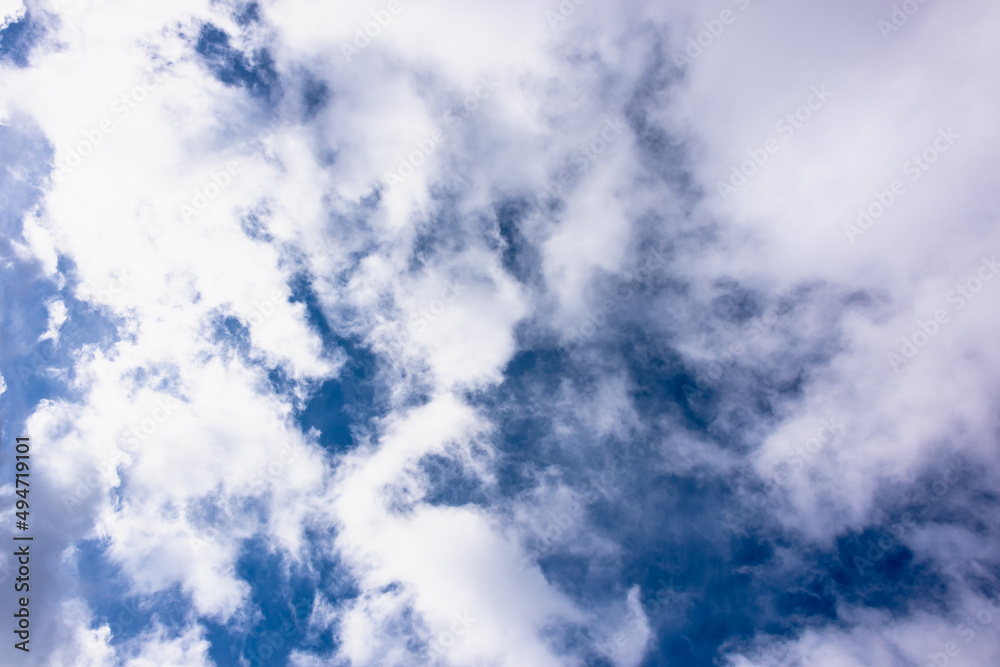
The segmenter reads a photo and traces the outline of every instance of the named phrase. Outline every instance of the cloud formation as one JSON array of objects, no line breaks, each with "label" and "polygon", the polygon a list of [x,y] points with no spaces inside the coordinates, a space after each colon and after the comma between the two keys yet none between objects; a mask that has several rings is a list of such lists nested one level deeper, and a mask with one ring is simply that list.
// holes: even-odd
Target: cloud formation
[{"label": "cloud formation", "polygon": [[[11,441],[25,432],[34,440],[35,595],[31,665],[710,665],[989,664],[1000,658],[996,503],[998,386],[995,174],[999,10],[980,2],[868,4],[582,2],[471,4],[451,0],[210,2],[191,0],[141,8],[117,0],[0,3],[0,405],[4,409],[0,539],[14,531]],[[0,580],[12,576],[10,556],[0,556]],[[11,619],[15,600],[2,595],[0,612]],[[4,643],[4,663],[25,659]]]}]

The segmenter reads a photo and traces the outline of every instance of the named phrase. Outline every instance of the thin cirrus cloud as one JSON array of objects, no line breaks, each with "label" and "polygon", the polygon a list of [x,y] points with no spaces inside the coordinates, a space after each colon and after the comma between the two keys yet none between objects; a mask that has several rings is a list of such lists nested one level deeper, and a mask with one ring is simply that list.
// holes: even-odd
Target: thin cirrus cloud
[{"label": "thin cirrus cloud", "polygon": [[[5,642],[1,651],[12,664],[162,665],[735,665],[989,664],[1000,656],[996,516],[996,277],[996,35],[1000,14],[986,3],[679,3],[509,3],[503,7],[435,0],[357,3],[188,1],[140,9],[123,2],[55,1],[0,4],[1,305],[0,391],[4,445],[25,431],[37,442],[32,661]],[[13,525],[10,484],[3,486],[5,536]],[[8,584],[13,560],[0,555],[0,575]],[[1,614],[11,619],[16,601],[4,594]]]}]

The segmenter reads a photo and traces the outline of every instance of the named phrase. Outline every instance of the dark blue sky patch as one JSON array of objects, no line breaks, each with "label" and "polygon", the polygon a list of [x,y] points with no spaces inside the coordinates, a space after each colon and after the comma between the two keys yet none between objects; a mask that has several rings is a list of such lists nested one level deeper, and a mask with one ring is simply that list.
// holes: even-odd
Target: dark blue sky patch
[{"label": "dark blue sky patch", "polygon": [[655,648],[651,650],[642,664],[643,667],[706,667],[717,664],[714,660],[706,662],[696,656],[695,648],[690,638],[683,634],[659,636],[654,644]]},{"label": "dark blue sky patch", "polygon": [[559,465],[559,449],[546,445],[546,439],[552,428],[552,412],[533,408],[545,404],[540,398],[554,396],[568,369],[565,351],[558,348],[536,350],[523,350],[516,353],[508,364],[502,384],[482,394],[469,397],[474,403],[485,408],[499,428],[495,444],[498,453],[497,472],[499,491],[502,496],[514,496],[533,487],[540,466]]},{"label": "dark blue sky patch", "polygon": [[218,315],[212,323],[213,342],[225,349],[235,352],[242,358],[248,358],[251,351],[250,329],[235,316]]},{"label": "dark blue sky patch", "polygon": [[847,603],[899,614],[933,603],[944,582],[942,575],[926,564],[917,562],[909,548],[892,537],[886,525],[882,531],[874,528],[858,533],[848,533],[838,537],[835,552],[816,555],[814,563],[815,570],[832,582],[833,589]]},{"label": "dark blue sky patch", "polygon": [[248,631],[244,632],[209,622],[210,656],[216,665],[237,665],[241,656],[254,666],[285,664],[290,651],[301,645],[306,634],[309,615],[312,608],[315,584],[310,578],[289,570],[280,555],[270,552],[265,543],[258,539],[245,542],[235,575],[251,584],[250,601],[260,616]]},{"label": "dark blue sky patch", "polygon": [[298,418],[303,429],[316,428],[322,432],[321,444],[333,451],[342,451],[356,445],[353,429],[369,432],[374,419],[385,414],[385,402],[384,389],[377,379],[377,365],[375,357],[362,348],[345,344],[344,348],[352,355],[337,378],[323,382]]},{"label": "dark blue sky patch", "polygon": [[333,535],[326,526],[307,526],[304,530],[306,547],[309,551],[309,561],[317,583],[317,591],[323,594],[330,601],[352,600],[361,594],[348,567],[342,561],[332,546]]},{"label": "dark blue sky patch", "polygon": [[693,200],[701,196],[701,190],[694,182],[688,167],[690,159],[686,145],[650,120],[649,116],[662,108],[664,94],[680,81],[680,73],[662,50],[658,48],[652,56],[647,72],[640,80],[625,109],[625,114],[631,131],[635,137],[643,166],[673,188],[684,199]]},{"label": "dark blue sky patch", "polygon": [[692,371],[678,354],[649,340],[639,331],[624,333],[635,337],[622,339],[622,344],[617,350],[635,388],[631,396],[635,409],[645,417],[671,415],[691,430],[699,431],[704,429],[718,417],[718,408],[709,393],[696,394],[693,388],[696,384]]},{"label": "dark blue sky patch", "polygon": [[[588,499],[582,516],[589,530],[620,546],[615,558],[583,558],[552,543],[540,552],[539,563],[550,581],[577,601],[611,603],[637,583],[658,644],[646,664],[711,665],[734,640],[749,641],[762,632],[791,638],[810,625],[836,622],[839,590],[829,573],[813,561],[798,570],[773,557],[777,548],[799,549],[774,523],[763,506],[754,508],[747,519],[735,514],[746,502],[734,489],[761,490],[753,478],[738,486],[732,479],[709,472],[669,473],[669,453],[660,448],[679,429],[687,430],[693,440],[715,441],[719,446],[744,452],[757,445],[775,418],[774,404],[788,398],[771,386],[773,376],[736,369],[718,382],[699,387],[694,369],[669,346],[669,338],[652,335],[649,323],[639,318],[612,319],[578,348],[560,348],[531,331],[517,338],[522,347],[509,362],[502,385],[472,398],[497,425],[498,477],[501,496],[521,496],[534,487],[543,471],[557,471],[558,479]],[[624,371],[628,377],[631,403],[641,422],[624,439],[596,437],[576,421],[577,404],[553,410],[553,398],[572,386],[571,395],[589,396],[601,378]],[[761,310],[754,297],[731,286],[724,291],[732,298],[718,304],[726,318],[742,321]]]},{"label": "dark blue sky patch", "polygon": [[290,303],[301,303],[306,307],[307,322],[320,336],[326,351],[332,352],[336,351],[338,342],[342,339],[335,334],[323,311],[317,294],[313,287],[311,277],[303,271],[293,276],[289,283],[291,294],[289,299]]},{"label": "dark blue sky patch", "polygon": [[4,445],[10,442],[8,428],[17,429],[32,407],[41,399],[49,396],[54,387],[46,372],[55,362],[57,347],[50,342],[36,344],[38,337],[46,331],[49,316],[43,302],[57,293],[56,286],[41,276],[37,266],[16,261],[10,265],[0,267],[0,325],[0,369],[8,388],[0,398],[6,417],[3,421]]},{"label": "dark blue sky patch", "polygon": [[41,199],[43,183],[50,173],[54,153],[53,149],[42,132],[31,119],[16,114],[7,120],[8,125],[0,125],[0,204],[0,251],[6,258],[14,255],[9,242],[21,238],[23,216]]},{"label": "dark blue sky patch", "polygon": [[540,252],[525,236],[521,228],[530,210],[528,202],[524,200],[508,200],[496,205],[496,215],[500,236],[503,244],[501,255],[503,268],[520,282],[525,284],[539,285],[541,281],[541,269],[542,261]]},{"label": "dark blue sky patch", "polygon": [[456,459],[440,455],[429,455],[422,458],[419,463],[419,469],[422,476],[426,481],[429,489],[423,500],[429,505],[460,506],[469,504],[486,505],[489,500],[488,494],[476,474],[468,470]]},{"label": "dark blue sky patch", "polygon": [[420,228],[414,241],[408,267],[411,272],[421,272],[428,264],[432,264],[446,256],[460,252],[466,245],[465,237],[468,232],[455,209],[455,200],[451,197],[439,194],[437,198],[438,206],[428,222]]},{"label": "dark blue sky patch", "polygon": [[212,646],[211,656],[217,665],[236,664],[241,654],[253,665],[284,664],[283,659],[293,648],[322,656],[330,656],[338,646],[334,628],[318,631],[309,628],[309,621],[317,595],[321,595],[328,603],[336,605],[356,599],[360,592],[353,578],[334,551],[329,532],[306,526],[305,531],[306,559],[309,564],[309,571],[301,570],[270,550],[262,539],[254,539],[245,543],[237,567],[237,576],[251,584],[251,604],[260,613],[256,623],[247,631],[206,621]]},{"label": "dark blue sky patch", "polygon": [[706,656],[715,652],[726,639],[733,636],[747,636],[755,631],[757,624],[752,615],[753,605],[746,602],[755,600],[752,577],[748,573],[738,572],[731,572],[711,582],[705,589],[705,596],[695,607],[689,617],[693,622],[691,631],[688,635],[695,647],[700,647]]},{"label": "dark blue sky patch", "polygon": [[299,425],[304,432],[316,427],[321,433],[320,444],[329,451],[340,452],[353,448],[357,443],[355,430],[369,432],[374,419],[385,414],[388,409],[387,380],[379,376],[379,360],[357,338],[338,335],[323,313],[317,296],[307,276],[301,273],[291,282],[292,292],[291,302],[305,304],[309,324],[321,337],[325,349],[331,354],[346,354],[347,360],[338,377],[326,381],[321,384],[298,415]]},{"label": "dark blue sky patch", "polygon": [[263,211],[252,211],[244,215],[240,220],[241,229],[248,237],[254,240],[266,243],[270,243],[273,239],[268,230],[267,224],[264,219],[265,216]]},{"label": "dark blue sky patch", "polygon": [[[45,31],[43,25],[34,20],[30,11],[26,11],[20,19],[9,24],[0,33],[0,63],[11,63],[22,69],[28,65],[31,51],[43,37]],[[1,164],[9,164],[5,159]]]},{"label": "dark blue sky patch", "polygon": [[315,119],[317,115],[327,107],[331,98],[331,90],[326,82],[314,76],[307,72],[303,79],[301,93],[304,112],[304,120],[309,121]]},{"label": "dark blue sky patch", "polygon": [[[0,255],[10,259],[0,269],[0,370],[8,389],[0,397],[0,405],[5,417],[0,423],[1,451],[11,442],[12,430],[18,434],[26,417],[43,398],[57,400],[71,395],[71,384],[63,381],[75,378],[71,356],[83,345],[98,343],[106,350],[116,339],[115,323],[93,307],[74,298],[73,293],[78,283],[75,266],[65,257],[58,257],[57,268],[66,278],[66,285],[61,291],[55,283],[47,278],[38,262],[20,260],[10,244],[21,239],[24,216],[41,201],[42,187],[51,170],[53,150],[39,129],[28,119],[14,114],[0,130]],[[47,330],[49,317],[46,302],[58,297],[64,300],[68,313],[58,342],[37,340]],[[0,463],[0,472],[4,472],[11,459],[4,457]],[[61,378],[50,372],[55,369],[69,372]]]},{"label": "dark blue sky patch", "polygon": [[[547,578],[573,598],[611,601],[634,584],[640,584],[645,596],[657,596],[667,585],[671,595],[684,593],[696,602],[683,626],[661,626],[659,637],[664,639],[680,632],[687,639],[673,647],[668,640],[663,648],[679,664],[711,664],[722,644],[735,634],[753,635],[759,627],[760,602],[781,592],[780,587],[773,590],[739,569],[768,566],[774,549],[766,538],[742,536],[734,545],[725,527],[725,514],[731,501],[726,479],[652,475],[646,464],[615,466],[610,460],[563,457],[551,440],[551,421],[538,416],[525,417],[512,406],[532,405],[531,396],[553,391],[562,378],[584,383],[588,375],[578,369],[575,374],[562,351],[523,351],[512,359],[504,385],[511,392],[509,413],[494,406],[490,411],[507,437],[502,449],[510,476],[521,479],[521,486],[508,484],[508,493],[529,488],[534,477],[529,473],[554,462],[572,472],[564,479],[580,491],[601,490],[600,474],[613,472],[609,487],[628,490],[628,498],[600,495],[587,507],[586,518],[592,529],[600,532],[623,549],[622,561],[604,562],[563,553],[550,553],[539,560]],[[613,459],[616,450],[633,450],[633,461],[656,461],[649,443],[642,439],[626,447],[609,442],[600,450]],[[670,402],[670,391],[656,386],[648,394]],[[657,628],[659,610],[653,610],[652,624]],[[665,364],[655,374],[670,376]],[[651,418],[663,409],[650,407],[648,412]],[[682,420],[682,415],[674,411],[674,420]]]},{"label": "dark blue sky patch", "polygon": [[540,637],[556,654],[566,656],[578,655],[593,643],[593,638],[586,628],[574,623],[564,622],[556,622],[543,627],[539,633]]},{"label": "dark blue sky patch", "polygon": [[794,373],[776,373],[761,377],[762,394],[761,399],[767,400],[773,396],[778,400],[793,401],[800,400],[803,396],[803,390],[805,389],[807,377],[804,369],[795,369]]},{"label": "dark blue sky patch", "polygon": [[246,26],[252,23],[259,23],[261,20],[259,3],[255,1],[251,1],[239,7],[235,14],[235,21],[241,26]]},{"label": "dark blue sky patch", "polygon": [[251,603],[259,613],[258,621],[245,633],[230,626],[206,623],[211,628],[212,648],[211,656],[217,665],[235,665],[240,655],[249,660],[251,665],[282,665],[292,649],[296,649],[323,655],[329,655],[337,646],[334,635],[329,630],[318,634],[308,628],[316,595],[321,594],[330,602],[335,604],[356,598],[359,593],[352,578],[333,551],[329,533],[306,527],[305,531],[308,571],[286,561],[280,554],[271,551],[262,539],[256,538],[245,543],[235,573],[251,585]]},{"label": "dark blue sky patch", "polygon": [[249,56],[230,45],[230,35],[212,24],[204,24],[200,31],[194,48],[218,80],[229,86],[245,88],[253,97],[273,102],[280,93],[279,79],[269,52],[265,49],[259,49]]},{"label": "dark blue sky patch", "polygon": [[621,589],[617,569],[608,568],[607,564],[593,559],[589,556],[575,553],[556,553],[538,558],[538,564],[548,581],[560,590],[575,599],[583,601],[592,601],[609,600],[616,596],[622,596],[625,592]]},{"label": "dark blue sky patch", "polygon": [[785,617],[805,617],[809,618],[820,617],[833,621],[837,619],[836,604],[836,598],[831,594],[824,592],[818,593],[801,589],[780,594],[777,599],[777,612]]},{"label": "dark blue sky patch", "polygon": [[[588,499],[583,516],[589,528],[619,546],[621,553],[613,559],[586,558],[548,546],[538,560],[549,581],[578,601],[611,602],[638,583],[659,647],[647,664],[713,665],[723,647],[738,637],[748,641],[762,631],[791,637],[810,624],[835,622],[838,591],[830,576],[791,571],[775,560],[776,540],[793,549],[761,507],[748,520],[732,522],[733,512],[743,505],[731,479],[709,473],[670,474],[656,471],[662,453],[658,444],[679,427],[698,439],[712,439],[724,447],[750,448],[755,432],[774,418],[770,398],[734,401],[734,394],[759,395],[760,379],[743,372],[745,385],[704,389],[696,400],[686,392],[695,374],[669,346],[654,341],[638,323],[627,326],[608,324],[604,336],[575,352],[556,347],[519,350],[507,366],[504,382],[493,391],[474,397],[498,426],[498,477],[502,496],[517,496],[532,488],[543,470],[559,470],[559,479]],[[567,382],[580,395],[588,395],[601,376],[624,369],[629,375],[632,403],[643,425],[623,442],[613,438],[598,439],[584,430],[574,430],[573,405],[566,415],[552,409],[552,400]]]},{"label": "dark blue sky patch", "polygon": [[751,535],[747,535],[734,538],[733,559],[733,565],[738,567],[746,565],[751,566],[758,566],[768,563],[774,555],[774,549],[770,542],[760,540],[757,536]]},{"label": "dark blue sky patch", "polygon": [[285,664],[289,653],[303,640],[312,608],[315,585],[310,579],[287,570],[281,556],[269,552],[266,545],[258,540],[252,540],[245,545],[237,570],[237,575],[251,585],[251,601],[262,617],[243,638],[234,656],[235,644],[224,652],[213,644],[213,658],[218,665],[236,664],[235,656],[242,655],[250,660],[250,664],[267,665]]},{"label": "dark blue sky patch", "polygon": [[[36,265],[15,260],[11,266],[0,268],[4,288],[0,293],[0,370],[9,389],[0,396],[0,403],[9,417],[3,429],[17,427],[42,398],[57,400],[77,396],[81,390],[74,388],[75,371],[74,356],[83,346],[96,344],[106,351],[118,340],[116,321],[109,318],[105,312],[75,298],[73,294],[78,281],[74,264],[64,257],[60,257],[56,266],[68,281],[62,290],[40,274]],[[62,299],[67,309],[67,319],[61,327],[58,340],[37,340],[48,328],[48,312],[45,302],[58,297]]]},{"label": "dark blue sky patch", "polygon": [[366,211],[370,214],[376,210],[382,198],[382,192],[380,188],[374,188],[371,193],[360,200],[360,209]]},{"label": "dark blue sky patch", "polygon": [[714,287],[718,293],[711,301],[712,312],[719,319],[737,324],[741,324],[752,318],[761,314],[762,310],[760,295],[740,285],[738,281],[728,279],[717,281]]},{"label": "dark blue sky patch", "polygon": [[299,423],[304,431],[315,428],[321,432],[320,444],[330,452],[342,452],[350,450],[357,444],[351,431],[353,421],[347,410],[348,398],[345,397],[345,383],[356,390],[363,389],[359,383],[352,383],[348,377],[324,382],[309,401],[299,417]]},{"label": "dark blue sky patch", "polygon": [[276,394],[282,396],[292,396],[297,385],[295,380],[291,377],[285,369],[279,366],[268,370],[268,378],[272,391]]},{"label": "dark blue sky patch", "polygon": [[[908,538],[922,526],[930,527],[948,525],[958,528],[963,527],[974,532],[986,522],[976,515],[995,517],[998,503],[995,492],[981,492],[992,484],[976,468],[955,457],[930,466],[917,482],[904,488],[888,487],[880,501],[889,507],[882,521],[863,530],[846,532],[838,537],[836,551],[814,557],[814,568],[832,581],[835,593],[849,603],[887,610],[897,616],[917,610],[935,610],[944,615],[955,601],[948,595],[948,574],[938,570],[930,562],[919,559],[907,545]],[[966,585],[992,587],[1000,580],[1000,556],[992,559],[977,558],[979,581],[970,579]]]},{"label": "dark blue sky patch", "polygon": [[111,644],[118,647],[148,631],[155,619],[169,632],[178,633],[185,627],[187,617],[191,609],[190,602],[177,586],[149,596],[136,596],[130,592],[130,584],[117,565],[107,557],[107,545],[98,540],[89,540],[79,544],[77,563],[80,575],[78,581],[82,595],[95,615],[95,628],[107,622],[112,632]]}]

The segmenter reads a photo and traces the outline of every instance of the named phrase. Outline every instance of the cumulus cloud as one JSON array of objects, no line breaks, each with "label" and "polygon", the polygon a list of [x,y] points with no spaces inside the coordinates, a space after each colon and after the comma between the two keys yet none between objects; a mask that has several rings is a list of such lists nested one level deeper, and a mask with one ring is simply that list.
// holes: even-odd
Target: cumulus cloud
[{"label": "cumulus cloud", "polygon": [[790,2],[473,4],[439,0],[339,4],[293,0],[243,3],[194,0],[141,9],[122,2],[68,1],[0,4],[1,230],[0,390],[4,432],[32,435],[39,575],[51,584],[36,599],[38,664],[200,664],[396,665],[893,664],[932,660],[952,643],[983,663],[1000,651],[976,617],[997,591],[995,508],[998,356],[995,348],[996,232],[996,9],[971,0],[943,4],[850,2],[806,9]]}]

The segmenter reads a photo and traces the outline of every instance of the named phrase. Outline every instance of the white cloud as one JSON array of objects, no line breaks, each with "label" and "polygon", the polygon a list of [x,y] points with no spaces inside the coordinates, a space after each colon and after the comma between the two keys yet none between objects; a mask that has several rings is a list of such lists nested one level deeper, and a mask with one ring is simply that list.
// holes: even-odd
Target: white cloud
[{"label": "white cloud", "polygon": [[[943,619],[934,614],[921,611],[906,619],[891,619],[885,614],[867,611],[852,611],[847,615],[851,623],[850,629],[833,628],[805,631],[798,640],[765,644],[754,650],[729,658],[730,667],[754,667],[774,664],[801,665],[816,665],[820,667],[860,666],[874,664],[897,666],[909,665],[990,664],[1000,657],[1000,644],[991,628],[1000,618],[996,614],[1000,606],[978,596],[970,596],[963,604],[962,615],[952,619]],[[982,621],[977,620],[982,612]]]},{"label": "white cloud", "polygon": [[[232,571],[244,540],[259,535],[290,559],[306,559],[304,527],[337,528],[331,543],[357,577],[362,597],[331,609],[324,622],[338,631],[341,656],[359,664],[406,664],[415,637],[448,664],[563,664],[569,660],[544,639],[554,624],[613,627],[610,613],[580,609],[523,556],[519,544],[541,531],[532,502],[573,500],[569,490],[553,484],[513,509],[516,521],[477,507],[431,506],[418,462],[429,454],[446,456],[490,488],[492,423],[463,397],[501,382],[523,322],[567,338],[604,298],[595,284],[630,269],[647,233],[692,247],[671,268],[692,290],[640,313],[691,358],[707,360],[722,328],[701,305],[723,277],[756,286],[820,285],[739,360],[769,371],[805,357],[801,340],[828,342],[796,401],[783,404],[752,461],[768,477],[819,420],[837,414],[846,426],[784,486],[782,522],[818,543],[872,521],[884,485],[913,482],[944,452],[944,442],[993,469],[996,373],[994,294],[984,289],[898,374],[885,357],[948,301],[949,291],[1000,245],[994,187],[996,145],[993,41],[1000,12],[970,1],[930,5],[888,41],[877,31],[878,9],[857,1],[807,15],[793,3],[732,3],[739,19],[679,77],[662,33],[684,39],[713,17],[695,3],[672,8],[661,3],[583,4],[553,28],[537,2],[486,7],[442,0],[408,4],[348,63],[342,49],[384,4],[344,5],[298,1],[263,6],[267,27],[240,29],[224,5],[192,1],[152,7],[70,0],[38,18],[50,33],[34,51],[32,68],[0,71],[0,120],[29,113],[68,169],[49,184],[16,249],[59,282],[59,256],[73,260],[81,280],[75,296],[102,308],[120,326],[115,344],[77,351],[74,397],[40,404],[27,425],[47,447],[39,454],[60,551],[100,536],[136,591],[149,594],[179,584],[201,616],[232,620],[248,603],[248,587]],[[335,461],[293,421],[306,389],[335,376],[343,360],[327,349],[288,285],[300,274],[311,277],[326,320],[361,339],[385,361],[390,403],[359,449]],[[204,21],[222,27],[240,47],[270,46],[286,93],[281,113],[297,114],[296,76],[306,67],[330,87],[330,102],[311,123],[269,124],[243,91],[219,82],[193,52],[191,40]],[[499,196],[542,195],[563,177],[560,208],[532,210],[521,231],[540,252],[540,285],[523,285],[501,267],[495,205]],[[962,136],[868,232],[850,244],[842,227],[903,172],[903,162],[949,125]],[[623,436],[636,418],[620,369],[612,369],[593,397],[562,395],[598,436]],[[815,85],[835,93],[725,202],[715,186],[807,99]],[[862,629],[807,633],[792,650],[815,661],[858,660],[857,646],[880,656],[889,650]],[[202,636],[191,627],[176,638],[157,628],[127,664],[207,664]],[[51,661],[82,645],[95,662],[111,659],[106,638],[71,592],[51,606],[76,605]],[[662,446],[673,458],[652,468],[733,470],[736,455],[678,434]],[[618,664],[638,665],[653,631],[633,588],[620,604],[641,621],[624,628]],[[385,174],[437,130],[444,138],[402,184],[385,188]],[[448,122],[486,76],[500,82],[457,126]],[[217,326],[234,317],[250,332],[245,358]],[[57,341],[68,312],[64,300],[51,300],[46,337]],[[284,396],[272,389],[266,370],[279,367],[297,384]],[[253,212],[272,241],[250,238],[240,224]],[[679,137],[688,158],[655,145],[662,136]],[[920,557],[953,557],[913,535]],[[683,176],[706,192],[703,200],[670,184]],[[579,547],[580,520],[558,542]],[[611,120],[621,132],[594,149]],[[863,291],[874,306],[845,305]],[[244,511],[249,498],[263,500],[259,514]],[[0,5],[6,23],[22,4]],[[587,547],[613,553],[613,546],[595,539]]]},{"label": "white cloud", "polygon": [[128,667],[152,667],[156,666],[187,667],[207,667],[215,663],[208,657],[209,643],[204,637],[204,631],[196,626],[189,626],[175,637],[169,637],[163,627],[154,627],[129,643],[138,648],[137,655],[129,658],[122,663]]},{"label": "white cloud", "polygon": [[[846,414],[847,432],[826,453],[809,461],[810,482],[794,499],[799,511],[795,526],[813,535],[831,536],[846,526],[866,522],[882,479],[910,480],[941,454],[941,443],[958,430],[969,434],[951,445],[985,461],[990,423],[999,360],[984,343],[996,320],[973,302],[961,312],[946,299],[956,283],[966,280],[1000,241],[990,220],[996,217],[995,196],[984,178],[997,137],[980,110],[997,107],[998,98],[979,84],[990,71],[980,53],[1000,16],[971,2],[928,8],[888,44],[883,43],[870,11],[860,7],[800,23],[789,4],[755,7],[702,59],[690,66],[688,82],[677,106],[684,126],[696,132],[704,154],[695,171],[707,194],[702,206],[747,230],[760,243],[755,254],[738,245],[723,257],[725,273],[750,281],[762,275],[786,285],[807,280],[827,281],[845,292],[862,290],[887,305],[874,310],[847,309],[820,323],[838,344],[830,365],[814,376],[799,407],[763,446],[762,457],[774,456],[783,432],[798,421]],[[726,203],[714,186],[769,136],[780,136],[773,124],[805,101],[811,86],[823,84],[835,95]],[[904,371],[894,373],[886,357],[942,307],[954,317]],[[851,245],[842,228],[856,220],[858,207],[866,205],[898,177],[909,189],[880,221]],[[744,62],[742,75],[713,69],[714,59],[771,36],[775,20],[800,26]],[[911,155],[932,146],[940,128],[953,127],[960,137],[917,182],[902,168]],[[824,335],[793,314],[794,336],[808,340]],[[857,44],[846,63],[839,60],[845,43]],[[926,43],[937,44],[935,54],[948,53],[944,59],[925,50]],[[802,45],[806,34],[814,41],[808,50]],[[942,396],[965,396],[959,404]]]},{"label": "white cloud", "polygon": [[18,20],[24,15],[26,8],[22,0],[2,0],[0,3],[0,29],[6,28],[9,24]]},{"label": "white cloud", "polygon": [[[446,452],[449,446],[468,451],[476,447],[483,424],[474,412],[451,396],[439,396],[389,424],[376,452],[359,452],[348,459],[335,485],[332,513],[338,527],[337,545],[359,576],[363,597],[346,608],[339,622],[343,655],[355,664],[393,664],[389,657],[403,654],[408,634],[396,628],[404,611],[411,608],[419,614],[420,626],[410,630],[448,664],[467,664],[498,659],[503,664],[561,664],[538,633],[547,623],[583,621],[583,615],[560,593],[547,583],[537,568],[521,571],[521,556],[497,520],[474,508],[429,506],[420,502],[425,491],[414,467],[424,455]],[[456,616],[474,620],[456,626]]]}]

